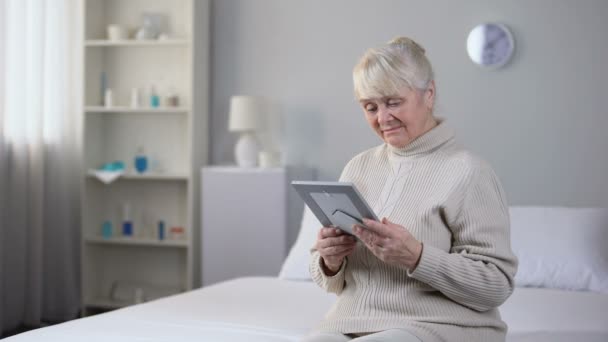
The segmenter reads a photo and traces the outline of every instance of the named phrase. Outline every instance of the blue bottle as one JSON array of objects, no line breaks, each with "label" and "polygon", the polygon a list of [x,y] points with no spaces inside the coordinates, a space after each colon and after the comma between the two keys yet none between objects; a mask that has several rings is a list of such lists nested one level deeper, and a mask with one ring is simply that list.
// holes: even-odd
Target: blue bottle
[{"label": "blue bottle", "polygon": [[122,232],[123,236],[133,236],[133,223],[131,219],[130,212],[130,204],[127,202],[123,204],[123,215],[122,228]]},{"label": "blue bottle", "polygon": [[144,173],[148,168],[148,162],[147,158],[144,153],[143,148],[144,147],[139,147],[136,155],[134,163],[135,163],[135,169],[136,169],[138,173]]},{"label": "blue bottle", "polygon": [[133,225],[131,221],[123,221],[123,235],[126,236],[133,236]]},{"label": "blue bottle", "polygon": [[102,236],[104,239],[108,239],[112,238],[113,233],[112,224],[111,222],[106,220],[106,221],[103,222],[102,227]]},{"label": "blue bottle", "polygon": [[158,223],[158,239],[160,240],[164,240],[165,238],[165,225],[164,221],[160,220]]},{"label": "blue bottle", "polygon": [[154,108],[156,108],[160,107],[160,97],[156,91],[155,87],[153,85],[150,90],[150,106]]}]

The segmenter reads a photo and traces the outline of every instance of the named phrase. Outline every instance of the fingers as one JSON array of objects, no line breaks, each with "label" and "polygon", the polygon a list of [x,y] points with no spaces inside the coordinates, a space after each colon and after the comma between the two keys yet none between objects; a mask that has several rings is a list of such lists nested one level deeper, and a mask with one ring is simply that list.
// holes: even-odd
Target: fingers
[{"label": "fingers", "polygon": [[394,228],[396,227],[398,228],[402,227],[395,223],[394,223],[387,218],[385,217],[384,216],[381,222],[386,225],[390,228]]},{"label": "fingers", "polygon": [[[341,253],[327,258],[332,258],[343,261],[346,257],[353,253],[355,249],[355,247],[352,248],[347,250],[346,250],[342,253]],[[341,262],[340,263],[341,265]]]},{"label": "fingers", "polygon": [[346,235],[346,233],[340,229],[339,228],[329,227],[324,227],[320,229],[319,234],[319,238],[326,238],[339,236],[344,235]]},{"label": "fingers", "polygon": [[315,247],[324,258],[334,260],[332,261],[339,260],[353,252],[356,245],[356,238],[349,234],[344,233],[341,229],[325,227],[320,229]]},{"label": "fingers", "polygon": [[318,239],[317,244],[317,249],[326,248],[335,246],[346,245],[355,245],[356,241],[355,237],[349,235],[343,234],[343,235],[335,237],[330,237]]},{"label": "fingers", "polygon": [[371,220],[364,218],[363,221],[365,227],[374,233],[386,237],[392,237],[394,234],[394,228],[395,230],[394,224],[392,224],[385,218],[383,218],[382,222]]},{"label": "fingers", "polygon": [[369,249],[373,249],[382,248],[386,246],[390,240],[390,238],[379,235],[372,231],[366,228],[362,227],[358,225],[355,225],[354,231],[356,235]]},{"label": "fingers", "polygon": [[316,248],[324,259],[327,266],[331,268],[341,264],[344,258],[354,252],[357,242],[355,237],[342,231],[341,229],[324,227],[319,231]]},{"label": "fingers", "polygon": [[354,249],[356,245],[352,244],[353,245],[341,245],[329,247],[323,249],[322,254],[325,257],[339,258],[347,255],[351,253]]},{"label": "fingers", "polygon": [[336,244],[340,244],[346,242],[352,241],[356,241],[352,235],[345,232],[338,228],[328,227],[324,227],[319,230],[317,241],[327,240],[326,244],[330,242]]}]

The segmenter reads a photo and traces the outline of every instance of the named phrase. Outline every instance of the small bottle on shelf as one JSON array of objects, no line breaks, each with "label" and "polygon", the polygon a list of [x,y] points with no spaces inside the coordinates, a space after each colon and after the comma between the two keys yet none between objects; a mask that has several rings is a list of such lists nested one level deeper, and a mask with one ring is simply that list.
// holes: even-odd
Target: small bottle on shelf
[{"label": "small bottle on shelf", "polygon": [[136,171],[141,174],[147,171],[148,167],[148,161],[146,155],[145,155],[143,147],[139,146],[141,147],[138,147],[134,162]]},{"label": "small bottle on shelf", "polygon": [[101,71],[100,76],[100,95],[99,102],[101,106],[105,106],[105,97],[107,86],[107,75],[105,71]]},{"label": "small bottle on shelf", "polygon": [[140,107],[141,97],[139,88],[134,87],[133,89],[132,87],[131,93],[130,106],[135,109]]},{"label": "small bottle on shelf", "polygon": [[183,227],[179,226],[174,226],[172,227],[171,227],[169,232],[171,240],[181,240],[185,239],[185,231]]},{"label": "small bottle on shelf", "polygon": [[113,107],[113,90],[109,88],[107,88],[105,89],[104,100],[104,105],[106,108],[110,108]]},{"label": "small bottle on shelf", "polygon": [[133,224],[131,216],[131,212],[130,203],[126,201],[123,205],[123,215],[122,230],[123,236],[133,236]]},{"label": "small bottle on shelf", "polygon": [[179,97],[177,93],[173,87],[170,87],[166,95],[165,101],[165,105],[168,107],[178,107],[179,105]]},{"label": "small bottle on shelf", "polygon": [[107,220],[103,222],[102,227],[102,236],[104,239],[108,239],[112,238],[113,232],[112,225],[111,221]]},{"label": "small bottle on shelf", "polygon": [[150,105],[152,108],[156,108],[160,107],[160,98],[154,85],[153,84],[150,88]]},{"label": "small bottle on shelf", "polygon": [[163,240],[165,239],[165,224],[163,220],[160,220],[158,223],[158,239],[162,241]]}]

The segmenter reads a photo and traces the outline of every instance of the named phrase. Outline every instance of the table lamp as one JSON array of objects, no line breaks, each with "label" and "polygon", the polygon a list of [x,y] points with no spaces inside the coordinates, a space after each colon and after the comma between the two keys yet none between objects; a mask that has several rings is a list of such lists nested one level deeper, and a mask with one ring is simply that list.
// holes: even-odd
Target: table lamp
[{"label": "table lamp", "polygon": [[256,131],[262,127],[262,107],[263,103],[261,98],[252,96],[233,96],[231,99],[229,121],[229,131],[235,132],[239,132],[240,136],[235,146],[235,159],[238,166],[243,167],[256,167],[260,148],[256,135]]}]

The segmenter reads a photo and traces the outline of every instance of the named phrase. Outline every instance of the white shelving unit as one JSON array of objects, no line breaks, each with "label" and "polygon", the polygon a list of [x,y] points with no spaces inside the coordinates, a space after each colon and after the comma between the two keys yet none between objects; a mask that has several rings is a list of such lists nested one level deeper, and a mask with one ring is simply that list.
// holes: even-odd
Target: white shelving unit
[{"label": "white shelving unit", "polygon": [[[82,275],[83,314],[124,307],[142,299],[148,300],[192,289],[200,285],[200,218],[197,213],[199,207],[200,169],[207,161],[209,50],[209,0],[85,0],[84,10],[83,75],[84,97],[82,139],[83,152]],[[132,31],[141,25],[143,12],[163,14],[167,20],[166,27],[170,39],[143,41],[131,40],[109,41],[106,36],[106,27],[111,24],[118,24]],[[126,172],[113,182],[107,185],[97,179],[92,171],[112,161],[123,161],[127,167]],[[150,107],[147,91],[152,84],[161,98],[171,89],[179,95],[179,107]],[[122,206],[129,202],[134,236],[122,236]],[[140,174],[134,170],[134,158],[140,146],[148,158],[148,171]],[[114,91],[113,107],[103,107],[102,72],[106,75],[106,86]],[[142,90],[142,105],[134,109],[128,106],[132,87]],[[102,236],[102,224],[107,221],[112,222],[113,234],[109,239]],[[184,237],[171,239],[169,232],[170,227],[184,227]],[[165,240],[158,239],[158,223],[161,219],[165,225]],[[135,288],[139,293],[130,298],[130,291]],[[124,290],[120,299],[115,294],[118,290]]]}]

